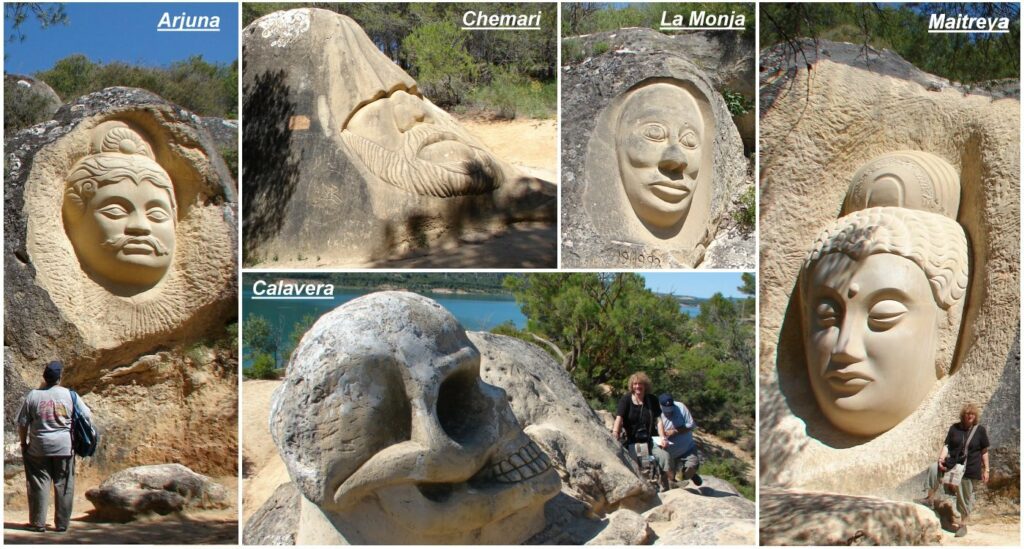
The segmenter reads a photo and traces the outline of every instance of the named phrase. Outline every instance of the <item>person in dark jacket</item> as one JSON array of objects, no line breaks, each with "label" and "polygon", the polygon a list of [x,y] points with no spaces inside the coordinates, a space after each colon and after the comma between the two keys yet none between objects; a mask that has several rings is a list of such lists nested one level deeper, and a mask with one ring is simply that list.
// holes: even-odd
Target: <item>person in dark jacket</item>
[{"label": "person in dark jacket", "polygon": [[[979,425],[980,411],[976,405],[969,403],[962,407],[960,414],[960,421],[949,428],[937,461],[929,466],[926,497],[920,502],[933,508],[937,505],[936,495],[942,487],[948,492],[955,494],[957,511],[961,515],[956,532],[956,537],[964,537],[967,532],[967,523],[975,501],[975,482],[987,483],[989,479],[989,459],[988,450],[990,443],[984,426]],[[944,473],[954,468],[958,464],[965,464],[965,471],[959,486],[943,484]]]}]

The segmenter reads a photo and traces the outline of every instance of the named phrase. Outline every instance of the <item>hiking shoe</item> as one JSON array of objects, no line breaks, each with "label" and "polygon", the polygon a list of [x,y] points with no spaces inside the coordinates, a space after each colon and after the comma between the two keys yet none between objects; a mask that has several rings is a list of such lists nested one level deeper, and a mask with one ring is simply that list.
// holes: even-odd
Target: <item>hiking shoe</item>
[{"label": "hiking shoe", "polygon": [[62,526],[64,527],[59,527],[55,528],[55,531],[59,533],[62,533],[67,532],[68,528],[67,526]]},{"label": "hiking shoe", "polygon": [[933,499],[925,497],[926,498],[918,498],[913,500],[916,504],[922,505],[930,509],[935,509],[935,502]]},{"label": "hiking shoe", "polygon": [[967,534],[967,529],[966,525],[961,525],[958,529],[955,534],[955,537],[958,538],[965,537]]},{"label": "hiking shoe", "polygon": [[46,530],[45,526],[43,526],[29,525],[27,529],[28,530],[32,532],[42,533],[46,531]]},{"label": "hiking shoe", "polygon": [[703,485],[703,481],[699,474],[694,474],[694,475],[691,480],[692,480],[695,485],[699,487]]}]

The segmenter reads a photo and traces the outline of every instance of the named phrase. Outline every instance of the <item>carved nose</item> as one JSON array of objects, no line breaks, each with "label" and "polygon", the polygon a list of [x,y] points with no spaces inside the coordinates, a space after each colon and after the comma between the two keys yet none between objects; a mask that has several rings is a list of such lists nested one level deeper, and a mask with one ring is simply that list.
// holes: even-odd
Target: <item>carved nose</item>
[{"label": "carved nose", "polygon": [[832,361],[842,364],[852,364],[864,360],[866,355],[864,344],[863,330],[855,326],[856,322],[846,316],[840,326],[838,337],[832,351]]},{"label": "carved nose", "polygon": [[129,215],[127,223],[125,227],[125,233],[131,235],[148,235],[151,231],[150,224],[144,213],[144,212],[137,210]]},{"label": "carved nose", "polygon": [[664,173],[682,174],[685,170],[688,164],[688,159],[686,153],[677,145],[672,145],[663,155],[659,163],[659,167]]},{"label": "carved nose", "polygon": [[428,115],[421,102],[412,97],[408,97],[398,103],[395,108],[394,113],[396,124],[400,132],[406,132],[419,124],[428,122]]}]

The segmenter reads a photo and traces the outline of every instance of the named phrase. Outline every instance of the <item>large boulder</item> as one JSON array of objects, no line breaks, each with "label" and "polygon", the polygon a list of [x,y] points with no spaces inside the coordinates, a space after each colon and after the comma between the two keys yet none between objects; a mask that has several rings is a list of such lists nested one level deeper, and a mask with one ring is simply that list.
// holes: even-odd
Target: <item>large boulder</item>
[{"label": "large boulder", "polygon": [[884,500],[880,498],[823,493],[762,489],[759,520],[760,528],[760,544],[765,545],[861,545],[884,546],[907,545],[938,545],[942,538],[939,520],[931,510],[913,503]]},{"label": "large boulder", "polygon": [[[748,166],[739,133],[723,98],[703,70],[689,60],[684,43],[664,43],[665,49],[638,51],[624,49],[613,50],[562,69],[562,187],[562,262],[569,267],[642,267],[646,268],[707,267],[752,267],[752,257],[738,265],[713,264],[704,257],[708,246],[718,237],[730,205],[742,194]],[[715,258],[728,258],[731,254],[716,254]],[[640,31],[621,30],[622,35]]]},{"label": "large boulder", "polygon": [[298,534],[301,495],[291,481],[280,485],[266,502],[249,519],[246,523],[243,532],[242,541],[243,545],[294,545]]},{"label": "large boulder", "polygon": [[754,502],[743,498],[729,483],[708,475],[702,475],[704,481],[701,487],[691,485],[685,489],[675,489],[660,495],[661,504],[644,513],[643,517],[658,534],[657,545],[753,545],[757,538]]},{"label": "large boulder", "polygon": [[243,31],[244,57],[244,253],[247,264],[277,258],[317,257],[329,250],[329,260],[348,265],[384,259],[413,251],[430,251],[473,231],[503,227],[520,220],[554,222],[557,190],[553,184],[530,176],[522,170],[497,157],[450,116],[423,96],[413,79],[379,50],[357,23],[346,16],[322,9],[305,8],[274,12],[253,22]]},{"label": "large boulder", "polygon": [[[942,85],[943,79],[922,73],[890,52],[871,52],[866,62],[860,46],[821,41],[797,59],[779,47],[765,53],[775,69],[763,72],[762,156],[760,289],[760,481],[767,487],[848,495],[869,495],[903,501],[922,496],[925,468],[936,459],[949,426],[959,420],[960,407],[969,401],[982,406],[981,422],[988,429],[996,483],[1019,477],[1019,225],[1020,207],[1019,100],[1011,94],[979,95]],[[906,349],[908,359],[895,361],[892,371],[904,372],[921,361],[927,383],[874,382],[870,395],[883,391],[895,396],[864,409],[900,407],[917,398],[899,414],[881,413],[874,420],[855,424],[839,414],[825,415],[807,365],[808,351],[819,354],[820,343],[804,348],[809,336],[798,278],[813,245],[832,241],[825,227],[883,218],[908,220],[903,226],[916,235],[914,247],[949,254],[949,274],[969,264],[958,306],[927,299],[929,308],[946,307],[934,324],[952,328],[925,329],[902,339],[916,344],[889,350],[888,356]],[[847,233],[866,250],[885,237],[883,229],[867,229]],[[951,285],[952,276],[934,277],[929,295]],[[954,227],[960,239],[946,238],[926,227]],[[967,241],[967,261],[951,254],[955,243]],[[839,357],[829,368],[846,368],[854,359]],[[862,383],[834,376],[833,385]],[[890,283],[899,277],[891,270],[880,279]],[[878,192],[864,202],[864,188]],[[878,361],[879,347],[868,353]],[[965,307],[961,321],[956,307]]]},{"label": "large boulder", "polygon": [[95,508],[93,514],[100,519],[125,522],[153,513],[164,515],[189,509],[222,509],[230,506],[230,494],[224,487],[180,464],[165,464],[135,467],[118,472],[103,481],[99,487],[88,490],[85,495]]},{"label": "large boulder", "polygon": [[[144,463],[178,462],[208,473],[234,473],[237,435],[236,346],[227,329],[237,314],[237,233],[235,195],[231,178],[197,116],[146,91],[129,88],[110,88],[81,97],[60,109],[53,119],[10,136],[5,143],[4,217],[5,343],[5,400],[7,441],[17,440],[11,422],[27,387],[38,386],[44,363],[58,358],[65,363],[63,383],[79,392],[92,409],[97,425],[106,435],[90,464],[106,472]],[[149,200],[144,225],[99,224],[88,212],[117,201],[114,219],[139,212],[141,199]],[[182,427],[189,431],[188,444],[179,444]]]},{"label": "large boulder", "polygon": [[480,379],[480,355],[454,317],[434,301],[408,292],[379,292],[355,299],[322,316],[302,338],[290,360],[284,382],[275,392],[270,417],[270,431],[293,481],[302,495],[297,544],[348,543],[476,543],[521,542],[544,527],[544,503],[559,492],[560,482],[548,456],[524,433],[503,392]]},{"label": "large boulder", "polygon": [[621,507],[640,508],[654,496],[653,488],[638,476],[636,465],[619,443],[612,438],[609,430],[592,410],[565,370],[548,354],[536,346],[519,339],[482,332],[469,332],[469,338],[481,353],[481,377],[487,382],[502,388],[508,393],[510,405],[529,436],[540,445],[552,459],[562,478],[564,492],[587,504],[594,514],[605,514]]},{"label": "large boulder", "polygon": [[51,87],[44,82],[29,76],[4,73],[4,104],[5,134],[9,128],[23,128],[48,119],[53,116],[62,104],[61,99]]}]

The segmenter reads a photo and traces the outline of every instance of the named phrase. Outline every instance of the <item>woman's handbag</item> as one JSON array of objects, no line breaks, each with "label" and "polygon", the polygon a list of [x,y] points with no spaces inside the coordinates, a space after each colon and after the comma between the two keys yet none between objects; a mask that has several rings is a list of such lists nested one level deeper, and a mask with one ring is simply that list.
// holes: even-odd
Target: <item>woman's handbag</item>
[{"label": "woman's handbag", "polygon": [[954,486],[960,486],[963,477],[965,472],[968,453],[969,444],[978,426],[974,425],[969,434],[964,446],[963,457],[963,463],[956,463],[952,468],[947,471],[943,477],[943,484]]}]

